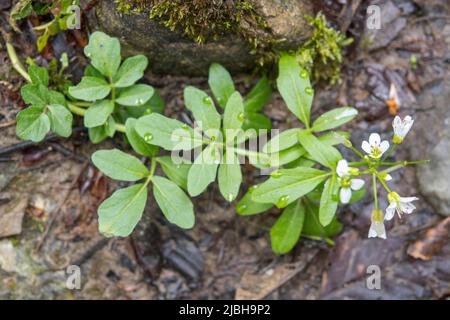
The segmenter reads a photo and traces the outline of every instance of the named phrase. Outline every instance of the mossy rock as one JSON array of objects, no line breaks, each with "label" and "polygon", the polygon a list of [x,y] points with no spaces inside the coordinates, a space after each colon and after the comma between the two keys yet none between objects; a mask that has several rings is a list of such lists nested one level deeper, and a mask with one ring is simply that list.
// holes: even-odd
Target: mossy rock
[{"label": "mossy rock", "polygon": [[302,0],[247,0],[259,23],[260,28],[251,23],[245,16],[239,19],[239,26],[221,32],[220,36],[215,35],[212,39],[207,39],[201,44],[189,37],[180,26],[172,30],[161,23],[158,18],[150,18],[148,11],[124,13],[119,11],[117,1],[113,0],[102,0],[97,4],[96,13],[100,29],[111,35],[119,38],[123,46],[125,55],[144,54],[149,58],[152,72],[163,74],[198,76],[207,74],[209,65],[214,62],[220,63],[233,73],[250,71],[258,61],[263,61],[265,55],[269,55],[275,50],[297,49],[310,35],[310,27],[305,19],[305,15],[312,15],[312,1]]}]

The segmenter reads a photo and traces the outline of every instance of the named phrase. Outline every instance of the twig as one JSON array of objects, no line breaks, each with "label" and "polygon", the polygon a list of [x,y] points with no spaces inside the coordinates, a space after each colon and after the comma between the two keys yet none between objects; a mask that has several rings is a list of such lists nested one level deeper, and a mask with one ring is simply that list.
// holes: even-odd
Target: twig
[{"label": "twig", "polygon": [[[0,155],[3,155],[12,153],[20,151],[30,147],[39,145],[43,143],[52,141],[57,139],[61,137],[58,136],[53,134],[44,138],[44,140],[38,143],[30,141],[21,142],[16,144],[11,145],[0,149]],[[75,133],[84,132],[88,130],[84,127],[77,127],[73,129],[73,133]]]},{"label": "twig", "polygon": [[0,124],[0,129],[6,128],[12,126],[16,124],[16,120],[11,120],[9,121],[8,121],[4,123]]}]

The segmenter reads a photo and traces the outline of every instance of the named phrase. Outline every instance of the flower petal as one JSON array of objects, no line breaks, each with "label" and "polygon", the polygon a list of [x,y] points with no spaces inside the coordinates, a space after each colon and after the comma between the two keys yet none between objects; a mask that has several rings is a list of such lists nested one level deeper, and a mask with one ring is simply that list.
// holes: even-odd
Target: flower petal
[{"label": "flower petal", "polygon": [[401,201],[400,206],[401,211],[407,214],[411,214],[414,210],[416,208],[413,204],[408,202],[409,203],[402,203]]},{"label": "flower petal", "polygon": [[369,142],[365,141],[363,141],[362,144],[362,146],[361,146],[364,151],[369,154],[371,153],[371,148]]},{"label": "flower petal", "polygon": [[360,179],[352,179],[351,182],[351,189],[354,190],[358,190],[362,188],[364,186],[365,182],[364,180]]},{"label": "flower petal", "polygon": [[397,133],[398,129],[402,126],[402,121],[400,117],[398,116],[396,116],[393,121],[392,125],[395,133]]},{"label": "flower petal", "polygon": [[372,133],[369,137],[369,142],[370,146],[379,146],[381,141],[381,138],[379,134],[377,133]]},{"label": "flower petal", "polygon": [[349,169],[348,164],[346,160],[343,159],[339,161],[337,165],[336,172],[339,177],[348,176],[349,174]]},{"label": "flower petal", "polygon": [[384,239],[386,239],[386,234],[385,227],[383,222],[376,222],[372,222],[372,223],[370,227],[368,236],[369,238],[378,237]]},{"label": "flower petal", "polygon": [[382,153],[386,152],[389,148],[389,142],[387,140],[383,140],[385,141],[382,141],[379,147]]},{"label": "flower petal", "polygon": [[350,201],[352,194],[352,192],[350,188],[341,188],[340,193],[340,199],[341,203],[346,204]]},{"label": "flower petal", "polygon": [[387,208],[386,210],[385,219],[387,221],[391,220],[394,216],[396,207],[396,203],[394,202],[392,202]]},{"label": "flower petal", "polygon": [[405,203],[406,203],[410,202],[415,201],[420,199],[416,197],[399,197],[399,201]]},{"label": "flower petal", "polygon": [[390,174],[386,174],[384,177],[384,180],[387,181],[391,181],[392,180],[392,176]]}]

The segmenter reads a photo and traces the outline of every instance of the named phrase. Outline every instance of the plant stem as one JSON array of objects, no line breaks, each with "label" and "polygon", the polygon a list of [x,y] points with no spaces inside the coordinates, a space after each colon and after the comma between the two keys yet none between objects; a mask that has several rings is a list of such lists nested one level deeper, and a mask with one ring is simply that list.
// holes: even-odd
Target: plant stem
[{"label": "plant stem", "polygon": [[[361,159],[365,159],[361,152],[352,145],[351,148]],[[367,163],[366,161],[365,163]]]},{"label": "plant stem", "polygon": [[373,173],[375,174],[380,182],[389,194],[390,192],[391,194],[391,191],[389,187],[387,185],[384,180],[378,172]]},{"label": "plant stem", "polygon": [[430,160],[418,160],[416,161],[406,161],[390,162],[386,162],[379,164],[382,166],[396,166],[400,165],[403,166],[410,165],[425,164],[430,162]]},{"label": "plant stem", "polygon": [[18,58],[16,51],[14,47],[11,43],[7,42],[6,41],[6,46],[9,58],[10,58],[13,67],[26,81],[31,83],[31,78]]},{"label": "plant stem", "polygon": [[392,153],[395,149],[397,145],[398,144],[394,144],[390,149],[380,161],[380,164],[384,162],[382,161],[385,161]]},{"label": "plant stem", "polygon": [[152,158],[151,160],[150,173],[150,177],[153,177],[156,169],[156,158]]},{"label": "plant stem", "polygon": [[374,172],[372,175],[373,192],[374,197],[375,209],[376,209],[380,208],[378,206],[378,202],[377,191],[376,176]]}]

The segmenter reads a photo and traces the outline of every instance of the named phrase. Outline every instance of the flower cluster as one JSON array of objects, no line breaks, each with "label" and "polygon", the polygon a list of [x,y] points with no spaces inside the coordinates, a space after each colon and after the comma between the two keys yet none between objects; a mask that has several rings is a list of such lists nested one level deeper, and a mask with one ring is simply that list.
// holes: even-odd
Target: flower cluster
[{"label": "flower cluster", "polygon": [[[392,219],[396,212],[400,219],[404,213],[410,214],[414,211],[415,207],[412,202],[419,199],[416,197],[402,197],[396,192],[390,190],[386,183],[393,179],[389,173],[402,167],[407,164],[415,164],[421,162],[391,162],[385,161],[393,151],[397,145],[401,144],[412,126],[414,121],[410,116],[406,116],[403,120],[397,115],[392,122],[394,132],[392,147],[388,140],[382,140],[381,136],[377,133],[370,134],[368,141],[363,141],[361,147],[367,155],[363,155],[355,148],[350,144],[347,145],[354,150],[365,162],[355,163],[355,165],[363,165],[369,167],[364,172],[355,167],[351,167],[349,163],[345,160],[340,160],[337,165],[336,170],[339,186],[339,198],[341,203],[348,204],[352,196],[352,192],[361,189],[364,185],[365,181],[357,177],[366,174],[371,174],[373,178],[373,188],[375,204],[375,208],[372,213],[371,220],[371,225],[368,234],[368,238],[377,237],[386,239],[386,234],[384,222]],[[377,189],[376,180],[381,183],[388,193],[389,206],[385,209],[385,214],[378,208]],[[378,170],[381,166],[386,166],[389,168],[378,172]]]}]

